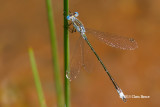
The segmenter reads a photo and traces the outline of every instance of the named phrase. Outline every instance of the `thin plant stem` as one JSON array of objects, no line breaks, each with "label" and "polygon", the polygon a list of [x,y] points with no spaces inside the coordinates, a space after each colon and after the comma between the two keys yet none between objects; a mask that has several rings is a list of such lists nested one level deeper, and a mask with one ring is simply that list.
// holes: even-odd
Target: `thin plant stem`
[{"label": "thin plant stem", "polygon": [[57,100],[58,107],[64,107],[64,98],[62,86],[60,76],[60,72],[58,58],[57,44],[56,40],[56,36],[54,24],[53,14],[52,9],[51,0],[46,0],[46,4],[48,16],[48,20],[50,33],[51,45],[52,54],[52,58],[54,70],[55,87],[56,88]]},{"label": "thin plant stem", "polygon": [[66,107],[70,107],[70,83],[69,79],[67,79],[66,75],[67,71],[71,70],[69,68],[69,37],[68,26],[68,22],[66,18],[67,14],[68,16],[69,6],[69,1],[68,0],[64,0],[63,4],[64,2],[64,81],[65,79],[64,83],[65,89],[64,88],[65,92],[65,105]]},{"label": "thin plant stem", "polygon": [[39,76],[37,68],[35,59],[34,54],[32,48],[29,48],[29,53],[30,61],[32,69],[32,72],[34,77],[36,88],[38,93],[38,97],[40,102],[41,107],[47,107],[45,102],[45,98],[44,97],[42,88]]}]

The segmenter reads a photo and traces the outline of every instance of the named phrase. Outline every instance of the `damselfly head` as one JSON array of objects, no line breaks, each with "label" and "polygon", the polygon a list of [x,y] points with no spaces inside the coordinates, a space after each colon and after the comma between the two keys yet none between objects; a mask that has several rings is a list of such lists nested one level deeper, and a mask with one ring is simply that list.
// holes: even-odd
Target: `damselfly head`
[{"label": "damselfly head", "polygon": [[71,20],[74,19],[76,19],[74,18],[79,16],[79,13],[77,12],[73,12],[75,13],[70,13],[67,17],[66,16],[67,20]]}]

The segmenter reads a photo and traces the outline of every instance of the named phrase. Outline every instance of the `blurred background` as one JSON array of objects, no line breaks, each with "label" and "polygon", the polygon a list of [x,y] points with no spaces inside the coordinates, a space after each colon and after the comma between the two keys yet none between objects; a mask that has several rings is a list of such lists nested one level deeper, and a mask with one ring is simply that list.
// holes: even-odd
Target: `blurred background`
[{"label": "blurred background", "polygon": [[[72,107],[114,107],[118,106],[129,107],[143,107],[141,106],[150,107],[152,106],[157,107],[160,105],[159,99],[160,99],[160,52],[160,35],[160,9],[160,0],[70,0],[69,8],[71,12],[79,11],[79,19],[83,22],[84,26],[104,32],[108,32],[129,37],[133,37],[138,43],[139,48],[133,51],[126,51],[110,47],[93,38],[88,35],[89,40],[120,87],[126,95],[145,96],[150,96],[150,98],[128,98],[125,104],[119,97],[113,85],[97,60],[89,48],[85,45],[85,60],[88,73],[82,70],[77,78],[71,82],[71,101]],[[51,52],[49,31],[47,19],[46,7],[45,0],[30,0],[26,1],[22,0],[1,0],[0,3],[0,107],[40,107],[39,103],[29,60],[28,47],[32,47],[34,50],[40,77],[42,83],[43,89],[48,107],[56,107],[55,87],[54,83],[52,62],[51,59]],[[56,30],[58,45],[58,52],[61,72],[62,82],[64,77],[63,56],[63,0],[52,0]],[[79,33],[70,34],[71,56],[74,55],[73,49],[77,40],[75,37],[79,36]]]}]

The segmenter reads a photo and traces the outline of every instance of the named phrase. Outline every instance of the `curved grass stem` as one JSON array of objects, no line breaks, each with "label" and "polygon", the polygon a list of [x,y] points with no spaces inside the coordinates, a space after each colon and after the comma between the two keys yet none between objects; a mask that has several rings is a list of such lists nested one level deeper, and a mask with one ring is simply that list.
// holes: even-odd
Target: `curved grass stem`
[{"label": "curved grass stem", "polygon": [[39,76],[37,68],[35,59],[34,54],[32,48],[29,48],[29,53],[30,61],[32,69],[33,76],[35,81],[36,88],[38,93],[38,97],[40,102],[41,107],[47,107],[45,102],[45,98],[44,97],[42,88]]},{"label": "curved grass stem", "polygon": [[54,70],[54,76],[56,91],[57,97],[57,101],[58,107],[64,107],[64,99],[62,86],[60,76],[60,72],[58,58],[57,44],[56,40],[56,36],[54,24],[53,14],[52,9],[51,0],[46,0],[46,4],[48,16],[49,27],[50,35],[51,42],[52,58]]}]

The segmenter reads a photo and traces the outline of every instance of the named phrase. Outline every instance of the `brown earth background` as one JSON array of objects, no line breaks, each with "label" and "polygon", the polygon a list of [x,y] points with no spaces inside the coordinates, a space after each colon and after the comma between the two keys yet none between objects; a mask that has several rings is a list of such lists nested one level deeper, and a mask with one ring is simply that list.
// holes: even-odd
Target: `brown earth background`
[{"label": "brown earth background", "polygon": [[[128,98],[126,103],[122,102],[108,77],[101,67],[89,48],[85,46],[87,48],[85,54],[86,67],[88,68],[88,72],[81,72],[77,78],[71,84],[71,101],[72,107],[156,107],[160,106],[160,46],[160,0],[70,0],[70,11],[75,12],[76,10],[80,14],[79,18],[86,27],[96,29],[103,32],[109,32],[134,38],[138,43],[139,48],[133,51],[126,51],[106,46],[106,45],[89,36],[88,37],[91,43],[121,88],[126,95],[133,95],[138,96],[142,95],[146,96],[150,96],[150,98]],[[28,51],[28,47],[33,47],[35,54],[38,68],[46,100],[48,107],[56,107],[55,86],[52,72],[53,70],[51,58],[51,52],[50,41],[46,9],[45,0],[1,0],[0,3],[0,107],[40,107],[29,61]],[[63,77],[64,68],[63,55],[63,0],[52,0],[57,38],[58,46],[58,51],[61,73],[61,77]],[[71,57],[75,55],[73,49],[77,40],[75,37],[80,35],[76,33],[70,35],[71,53]],[[75,68],[78,65],[74,65]]]}]

